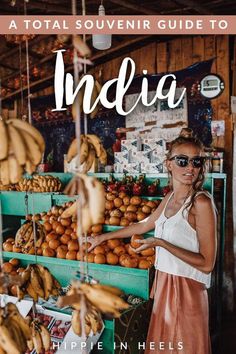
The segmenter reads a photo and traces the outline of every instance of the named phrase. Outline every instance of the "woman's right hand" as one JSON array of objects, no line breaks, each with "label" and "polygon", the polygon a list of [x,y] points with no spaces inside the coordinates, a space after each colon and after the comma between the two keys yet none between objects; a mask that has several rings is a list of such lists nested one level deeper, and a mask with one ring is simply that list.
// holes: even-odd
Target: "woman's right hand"
[{"label": "woman's right hand", "polygon": [[95,247],[99,245],[103,242],[105,241],[104,238],[104,234],[98,236],[92,237],[94,236],[87,236],[87,238],[83,237],[82,239],[85,244],[87,239],[87,242],[91,244],[92,245],[88,248],[88,252],[91,252]]}]

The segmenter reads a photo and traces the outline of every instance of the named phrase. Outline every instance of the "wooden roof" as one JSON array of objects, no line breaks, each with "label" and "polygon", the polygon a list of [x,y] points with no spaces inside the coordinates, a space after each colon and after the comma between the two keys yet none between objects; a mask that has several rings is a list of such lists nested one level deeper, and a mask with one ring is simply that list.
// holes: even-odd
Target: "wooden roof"
[{"label": "wooden roof", "polygon": [[[234,0],[183,0],[147,0],[143,1],[131,0],[103,0],[107,14],[112,15],[156,15],[160,14],[173,15],[181,15],[214,14],[225,14],[231,15],[236,13],[236,1]],[[27,13],[34,15],[54,15],[71,14],[71,0],[29,0],[27,3]],[[24,0],[1,0],[0,5],[0,15],[15,14],[24,14]],[[86,0],[86,14],[91,15],[96,15],[100,0]],[[77,13],[82,15],[81,0],[77,0]],[[10,3],[15,4],[13,7]]]}]

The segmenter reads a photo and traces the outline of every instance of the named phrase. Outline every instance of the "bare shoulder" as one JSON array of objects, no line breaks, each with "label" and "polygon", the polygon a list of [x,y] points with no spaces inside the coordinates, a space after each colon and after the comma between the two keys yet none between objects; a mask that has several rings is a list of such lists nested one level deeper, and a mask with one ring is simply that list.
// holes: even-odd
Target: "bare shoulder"
[{"label": "bare shoulder", "polygon": [[209,211],[214,211],[214,203],[211,195],[207,192],[201,192],[203,193],[199,193],[195,198],[194,204],[194,208],[196,212],[196,213],[204,211],[204,212],[208,210]]}]

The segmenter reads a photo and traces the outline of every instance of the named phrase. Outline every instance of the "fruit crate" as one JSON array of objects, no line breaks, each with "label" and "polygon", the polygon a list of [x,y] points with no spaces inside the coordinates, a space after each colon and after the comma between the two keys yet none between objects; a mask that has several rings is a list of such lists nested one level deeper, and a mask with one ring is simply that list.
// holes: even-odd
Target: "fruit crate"
[{"label": "fruit crate", "polygon": [[[148,300],[150,287],[154,273],[154,269],[149,270],[145,270],[134,268],[127,268],[119,266],[114,266],[103,264],[88,263],[87,268],[89,276],[93,277],[95,279],[100,281],[105,284],[117,286],[127,294],[132,294],[141,297],[146,300]],[[39,256],[25,254],[10,252],[3,252],[4,261],[14,258],[19,259],[22,265],[25,266],[36,262],[47,267],[51,272],[60,282],[63,287],[68,285],[73,277],[76,277],[76,271],[86,272],[86,263],[77,261]]]}]

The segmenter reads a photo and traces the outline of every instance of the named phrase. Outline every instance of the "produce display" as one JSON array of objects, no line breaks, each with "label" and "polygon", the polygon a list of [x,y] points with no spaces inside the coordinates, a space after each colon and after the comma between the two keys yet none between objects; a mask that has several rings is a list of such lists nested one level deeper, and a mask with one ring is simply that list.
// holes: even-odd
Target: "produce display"
[{"label": "produce display", "polygon": [[19,300],[23,299],[25,295],[30,296],[36,303],[39,297],[45,300],[48,300],[49,296],[58,296],[61,289],[59,282],[52,276],[49,270],[45,267],[36,263],[35,265],[28,265],[26,269],[20,273],[22,280],[22,284],[16,286],[16,293]]},{"label": "produce display", "polygon": [[[80,157],[81,171],[79,172],[86,173],[91,169],[91,168],[96,158],[98,158],[101,164],[105,165],[107,162],[107,153],[101,142],[100,138],[97,136],[92,134],[88,134],[86,135],[81,135],[80,144]],[[68,151],[67,156],[67,160],[69,164],[77,155],[78,153],[77,139],[74,139],[71,144]]]},{"label": "produce display", "polygon": [[109,225],[118,226],[122,226],[124,227],[129,225],[132,223],[142,221],[155,211],[160,202],[159,200],[148,200],[139,196],[129,196],[123,191],[120,192],[115,191],[106,193],[105,212],[105,224]]},{"label": "produce display", "polygon": [[30,351],[35,350],[37,354],[47,351],[50,349],[51,341],[51,336],[49,331],[46,326],[42,323],[36,318],[37,319],[33,319],[30,325],[30,327],[32,338],[31,340],[27,341],[27,346],[29,350]]},{"label": "produce display", "polygon": [[126,176],[126,174],[122,180],[117,180],[111,175],[109,179],[110,180],[104,180],[103,185],[104,183],[105,190],[108,192],[124,192],[129,195],[140,196],[144,195],[149,196],[156,196],[160,195],[161,191],[159,187],[160,182],[157,178],[153,183],[149,184],[146,182],[145,177],[144,175],[140,175],[140,176],[136,178],[132,176]]},{"label": "produce display", "polygon": [[[153,248],[143,251],[138,255],[131,249],[138,245],[132,241],[136,236],[134,235],[129,242],[119,239],[109,240],[96,247],[90,252],[85,255],[86,246],[83,244],[83,259],[81,259],[81,254],[77,234],[77,225],[76,216],[66,218],[62,218],[63,213],[74,204],[71,201],[60,206],[53,206],[48,212],[34,215],[28,215],[27,218],[36,220],[37,240],[37,255],[42,255],[48,257],[55,257],[63,259],[87,261],[91,263],[117,265],[134,268],[147,269],[153,266],[155,257],[155,251]],[[33,222],[28,220],[18,231],[15,239],[11,237],[6,240],[3,245],[4,251],[34,254]],[[103,224],[96,224],[91,226],[87,234],[98,238],[103,231]],[[142,238],[144,236],[140,235],[138,237]],[[42,224],[38,223],[41,219]],[[88,243],[87,248],[91,245]]]},{"label": "produce display", "polygon": [[41,162],[45,147],[45,142],[40,132],[30,124],[19,119],[12,119],[5,121],[0,118],[0,180],[2,185],[6,185],[18,183],[20,180],[24,171],[31,174],[36,170],[37,165]]},{"label": "produce display", "polygon": [[21,192],[25,191],[36,192],[60,192],[62,188],[62,186],[61,182],[59,178],[48,175],[40,176],[42,175],[33,175],[33,177],[31,178],[22,178],[19,182],[15,187],[17,191],[21,191]]},{"label": "produce display", "polygon": [[[12,251],[14,252],[18,252],[30,254],[34,254],[35,253],[34,242],[34,226],[32,221],[26,221],[17,232],[15,238],[14,243],[12,243]],[[35,222],[35,232],[36,242],[35,247],[36,245],[36,250],[40,247],[44,240],[46,235],[44,227],[38,222]],[[5,242],[3,245],[3,249],[7,251],[11,251],[10,250],[9,242]]]}]

